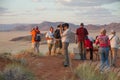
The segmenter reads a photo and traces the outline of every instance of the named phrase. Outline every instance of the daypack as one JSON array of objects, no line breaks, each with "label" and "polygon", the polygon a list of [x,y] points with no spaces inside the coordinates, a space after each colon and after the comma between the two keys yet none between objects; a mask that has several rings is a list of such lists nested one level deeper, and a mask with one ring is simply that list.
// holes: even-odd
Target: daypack
[{"label": "daypack", "polygon": [[60,34],[60,30],[58,29],[56,29],[54,33],[54,37],[58,39],[61,38]]},{"label": "daypack", "polygon": [[35,36],[35,41],[41,41],[41,37],[39,32],[37,32]]}]

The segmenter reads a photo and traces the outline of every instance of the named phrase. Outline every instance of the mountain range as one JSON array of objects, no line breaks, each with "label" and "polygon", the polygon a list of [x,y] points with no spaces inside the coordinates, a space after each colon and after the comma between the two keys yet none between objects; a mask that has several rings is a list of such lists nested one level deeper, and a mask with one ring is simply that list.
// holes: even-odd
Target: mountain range
[{"label": "mountain range", "polygon": [[[0,24],[0,31],[30,31],[33,27],[38,26],[41,31],[45,31],[49,30],[50,25],[51,26],[55,28],[57,27],[57,25],[65,23],[66,22],[53,22],[45,21],[39,24]],[[108,24],[101,25],[97,25],[89,24],[84,26],[89,30],[101,30],[99,29],[104,28],[108,30],[114,29],[114,30],[119,32],[120,30],[120,23],[112,23]],[[79,25],[73,24],[74,23],[69,23],[71,30],[74,31],[78,28],[79,28]]]}]

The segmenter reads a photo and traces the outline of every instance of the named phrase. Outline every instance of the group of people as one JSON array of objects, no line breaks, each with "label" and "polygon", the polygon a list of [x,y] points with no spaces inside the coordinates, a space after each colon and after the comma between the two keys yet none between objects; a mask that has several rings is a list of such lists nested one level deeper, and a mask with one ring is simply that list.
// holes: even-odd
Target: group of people
[{"label": "group of people", "polygon": [[[84,26],[84,23],[81,23],[79,28],[77,29],[76,30],[76,37],[75,35],[76,42],[78,45],[80,57],[81,60],[86,60],[86,51],[89,50],[90,52],[90,60],[93,60],[93,49],[94,51],[93,43],[96,43],[94,44],[99,45],[99,49],[98,52],[100,55],[100,62],[101,60],[100,70],[101,72],[105,70],[105,69],[109,69],[110,67],[111,66],[115,66],[116,59],[118,50],[120,43],[119,37],[117,36],[115,31],[113,30],[111,31],[111,35],[107,36],[106,33],[106,29],[102,29],[100,32],[100,35],[97,36],[96,40],[91,39],[88,35],[89,34],[87,30]],[[66,67],[70,65],[69,53],[68,52],[69,43],[71,38],[71,34],[72,32],[69,28],[69,24],[67,23],[63,23],[65,24],[60,24],[58,25],[56,30],[54,32],[54,28],[52,27],[50,27],[50,29],[46,34],[45,36],[47,41],[48,47],[48,55],[57,55],[56,52],[57,47],[58,49],[62,50],[62,53],[65,57],[64,66]],[[36,39],[32,37],[32,44],[35,51],[36,49],[36,52],[39,52],[39,41],[35,41],[34,39]],[[40,34],[40,31],[38,29],[38,27],[37,27],[31,31],[32,36],[34,36],[35,38],[35,34],[38,30]],[[111,52],[111,65],[109,63],[109,56]],[[52,53],[52,49],[53,47],[53,51]]]},{"label": "group of people", "polygon": [[[62,48],[62,54],[66,55],[65,56],[65,59],[64,66],[69,66],[69,59],[68,48],[70,40],[71,32],[71,30],[69,28],[69,24],[67,23],[62,24],[58,25],[56,30],[54,32],[54,28],[51,26],[49,30],[46,34],[45,37],[47,41],[48,47],[48,51],[49,49],[48,54],[49,55],[57,55],[56,52],[56,50],[57,48],[61,50]],[[41,40],[35,40],[37,36],[38,30],[40,35],[40,32],[38,28],[38,26],[36,26],[36,27],[32,29],[31,33],[32,37],[32,47],[36,54],[40,53],[39,52],[39,44]],[[54,48],[53,51],[52,53],[52,48]]]},{"label": "group of people", "polygon": [[[69,64],[69,59],[68,48],[70,40],[71,32],[71,30],[69,28],[69,24],[67,23],[62,24],[58,25],[56,30],[54,32],[54,28],[52,27],[50,27],[50,30],[46,33],[46,37],[45,35],[48,44],[48,48],[49,50],[48,54],[51,55],[58,55],[56,54],[57,52],[56,51],[57,47],[60,51],[62,48],[62,54],[66,56],[65,57],[64,66],[68,66]],[[52,47],[53,49],[53,54],[52,51]]]},{"label": "group of people", "polygon": [[[110,36],[106,35],[106,29],[101,29],[100,33],[101,34],[97,36],[95,41],[91,40],[91,38],[89,38],[87,29],[83,27],[85,26],[83,25],[85,24],[81,23],[80,28],[79,27],[76,31],[77,39],[76,39],[78,43],[79,53],[80,51],[81,60],[85,60],[86,58],[86,50],[89,49],[90,53],[90,59],[93,60],[93,52],[94,48],[93,43],[98,46],[99,46],[98,53],[100,56],[100,63],[101,61],[100,67],[100,71],[103,72],[105,70],[109,70],[111,66],[115,66],[114,67],[116,66],[116,62],[118,51],[120,44],[120,40],[118,36],[117,36],[115,31],[113,30],[111,30],[111,34],[109,35]],[[110,55],[110,59],[109,61],[109,57]]]}]

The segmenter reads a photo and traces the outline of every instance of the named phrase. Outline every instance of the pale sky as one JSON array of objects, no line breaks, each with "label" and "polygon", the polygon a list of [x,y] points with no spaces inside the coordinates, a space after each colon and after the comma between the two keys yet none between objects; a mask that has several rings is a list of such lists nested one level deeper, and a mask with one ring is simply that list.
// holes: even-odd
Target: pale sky
[{"label": "pale sky", "polygon": [[86,24],[106,24],[114,22],[120,22],[120,0],[0,0],[0,24],[5,24],[22,23],[40,23],[44,21],[59,22],[59,21],[66,22],[70,23],[79,24],[82,22],[83,22]]}]

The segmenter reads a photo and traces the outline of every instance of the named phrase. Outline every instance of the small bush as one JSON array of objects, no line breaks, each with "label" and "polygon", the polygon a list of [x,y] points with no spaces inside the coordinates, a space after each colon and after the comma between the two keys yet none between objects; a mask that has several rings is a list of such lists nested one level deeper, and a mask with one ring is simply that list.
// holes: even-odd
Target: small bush
[{"label": "small bush", "polygon": [[27,65],[28,62],[27,61],[25,58],[20,58],[16,59],[16,58],[12,60],[14,64],[15,63],[18,63],[24,66]]},{"label": "small bush", "polygon": [[102,74],[98,71],[99,72],[95,71],[94,66],[89,65],[91,64],[85,63],[84,64],[80,64],[75,71],[75,73],[80,79],[85,80],[118,80],[117,74],[113,72],[106,73],[102,73]]},{"label": "small bush", "polygon": [[39,52],[40,53],[35,53],[33,49],[25,49],[27,50],[23,50],[18,53],[21,53],[28,54],[32,55],[43,56],[43,53]]},{"label": "small bush", "polygon": [[0,72],[0,80],[3,80],[4,79],[2,75],[2,72]]},{"label": "small bush", "polygon": [[3,53],[2,54],[1,52],[0,57],[5,58],[11,58],[12,54],[9,52],[5,52]]},{"label": "small bush", "polygon": [[116,76],[117,74],[118,73],[110,72],[108,74],[108,80],[118,80],[118,77]]},{"label": "small bush", "polygon": [[3,78],[2,76],[3,80],[35,80],[35,76],[27,69],[20,65],[16,64],[9,64],[9,66],[8,64],[2,74]]}]

